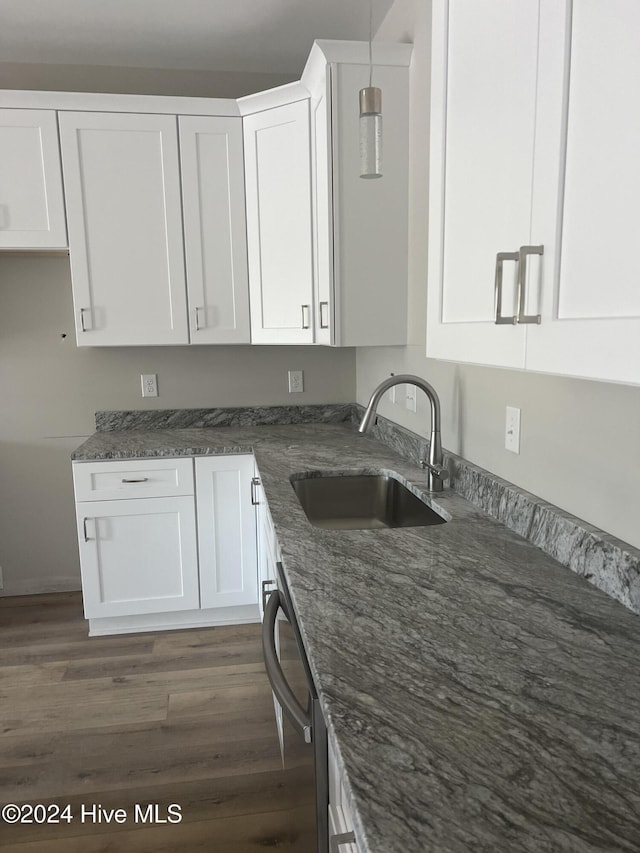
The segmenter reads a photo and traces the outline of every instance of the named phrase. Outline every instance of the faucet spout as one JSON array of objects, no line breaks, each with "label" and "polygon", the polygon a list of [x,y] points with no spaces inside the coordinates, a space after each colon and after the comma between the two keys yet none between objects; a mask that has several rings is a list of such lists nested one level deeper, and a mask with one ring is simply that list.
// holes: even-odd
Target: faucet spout
[{"label": "faucet spout", "polygon": [[391,387],[401,384],[412,384],[424,391],[430,401],[431,419],[429,458],[421,462],[427,471],[427,490],[436,492],[443,491],[443,481],[449,476],[447,470],[443,466],[443,460],[440,433],[440,426],[441,418],[439,397],[432,385],[420,377],[413,375],[395,375],[384,380],[374,389],[364,415],[358,428],[359,433],[364,434],[369,430],[375,421],[375,417],[378,405],[382,397]]}]

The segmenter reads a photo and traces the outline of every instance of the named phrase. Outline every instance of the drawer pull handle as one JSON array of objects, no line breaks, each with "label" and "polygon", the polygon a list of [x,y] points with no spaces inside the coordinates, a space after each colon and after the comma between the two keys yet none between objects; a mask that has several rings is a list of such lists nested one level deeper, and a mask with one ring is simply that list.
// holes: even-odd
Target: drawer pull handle
[{"label": "drawer pull handle", "polygon": [[541,314],[526,315],[526,282],[527,256],[533,254],[542,256],[545,248],[541,245],[534,246],[530,245],[528,246],[521,246],[519,250],[519,263],[517,283],[518,291],[518,311],[517,322],[520,324],[541,324]]},{"label": "drawer pull handle", "polygon": [[355,835],[353,831],[350,832],[333,835],[330,840],[330,853],[339,853],[339,849],[342,845],[355,842]]},{"label": "drawer pull handle", "polygon": [[193,311],[194,317],[194,331],[197,332],[201,330],[201,327],[199,323],[199,315],[200,307],[194,307]]},{"label": "drawer pull handle", "polygon": [[256,487],[260,485],[260,479],[254,476],[251,480],[251,502],[254,506],[260,503],[258,499],[255,491]]},{"label": "drawer pull handle", "polygon": [[502,291],[503,265],[504,261],[519,261],[521,255],[517,252],[499,252],[496,257],[495,288],[495,324],[504,324],[515,325],[518,320],[517,316],[506,316],[502,315]]},{"label": "drawer pull handle", "polygon": [[134,484],[148,482],[148,478],[146,477],[142,477],[144,478],[131,479],[123,478],[122,481],[123,484]]},{"label": "drawer pull handle", "polygon": [[90,520],[86,517],[84,517],[83,520],[83,533],[84,541],[85,543],[89,541],[90,541],[91,537],[88,536],[87,529],[87,521]]},{"label": "drawer pull handle", "polygon": [[302,322],[301,329],[310,329],[310,305],[306,304],[301,305],[302,313]]}]

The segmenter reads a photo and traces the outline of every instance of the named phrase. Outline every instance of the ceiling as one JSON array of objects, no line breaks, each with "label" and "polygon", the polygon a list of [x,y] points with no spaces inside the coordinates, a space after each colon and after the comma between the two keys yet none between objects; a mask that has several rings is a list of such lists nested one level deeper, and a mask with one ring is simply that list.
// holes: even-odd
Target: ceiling
[{"label": "ceiling", "polygon": [[[0,61],[7,63],[47,63],[290,74],[299,77],[314,39],[369,39],[369,0],[0,0]],[[372,0],[374,34],[394,0]]]}]

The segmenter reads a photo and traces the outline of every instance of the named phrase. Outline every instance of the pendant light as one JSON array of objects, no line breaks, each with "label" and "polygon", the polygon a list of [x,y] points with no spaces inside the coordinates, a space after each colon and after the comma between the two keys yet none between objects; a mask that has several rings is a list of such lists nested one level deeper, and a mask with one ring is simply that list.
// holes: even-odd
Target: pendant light
[{"label": "pendant light", "polygon": [[373,0],[369,0],[369,86],[361,89],[359,93],[360,123],[360,177],[366,179],[373,179],[382,177],[382,113],[381,109],[382,93],[380,88],[372,86],[372,14]]}]

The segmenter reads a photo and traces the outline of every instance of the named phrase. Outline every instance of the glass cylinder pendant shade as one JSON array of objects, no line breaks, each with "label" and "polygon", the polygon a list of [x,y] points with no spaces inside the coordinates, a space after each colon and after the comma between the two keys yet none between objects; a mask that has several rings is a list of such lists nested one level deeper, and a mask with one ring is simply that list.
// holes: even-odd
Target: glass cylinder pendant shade
[{"label": "glass cylinder pendant shade", "polygon": [[381,88],[369,86],[360,90],[359,96],[360,110],[360,178],[370,179],[382,177],[382,125],[381,102]]}]

